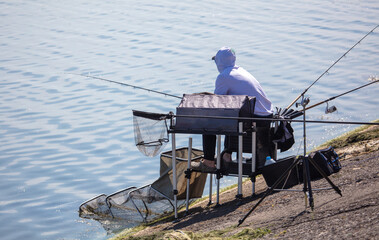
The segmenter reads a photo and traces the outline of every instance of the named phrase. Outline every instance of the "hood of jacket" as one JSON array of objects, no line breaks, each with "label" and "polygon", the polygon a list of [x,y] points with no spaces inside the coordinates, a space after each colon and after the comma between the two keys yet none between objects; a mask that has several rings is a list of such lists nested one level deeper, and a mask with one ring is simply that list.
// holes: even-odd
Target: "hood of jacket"
[{"label": "hood of jacket", "polygon": [[224,70],[229,67],[234,67],[236,59],[235,52],[232,48],[226,47],[222,47],[217,53],[214,58],[217,68],[220,73]]}]

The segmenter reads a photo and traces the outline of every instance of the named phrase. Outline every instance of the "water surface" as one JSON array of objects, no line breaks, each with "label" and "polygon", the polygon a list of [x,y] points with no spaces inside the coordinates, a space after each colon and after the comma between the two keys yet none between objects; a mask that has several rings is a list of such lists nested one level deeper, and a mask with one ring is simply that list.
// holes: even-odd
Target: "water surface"
[{"label": "water surface", "polygon": [[[232,46],[237,52],[237,63],[252,73],[261,83],[275,106],[285,107],[362,37],[379,23],[379,5],[377,1],[295,1],[245,2],[221,3],[217,1],[118,1],[46,1],[42,0],[28,1],[0,1],[0,143],[0,230],[3,239],[104,239],[109,236],[101,225],[95,221],[79,219],[77,210],[82,202],[101,193],[110,194],[125,187],[149,184],[157,178],[159,173],[158,157],[148,158],[139,153],[134,144],[131,109],[165,113],[173,111],[179,103],[177,99],[72,74],[89,74],[157,90],[176,95],[213,90],[217,69],[210,59],[221,46]],[[313,104],[364,84],[370,76],[378,76],[379,57],[379,29],[359,44],[312,87],[307,93]],[[378,87],[373,85],[330,102],[338,107],[338,112],[331,115],[324,115],[325,105],[312,109],[307,116],[313,120],[370,121],[378,118]],[[309,124],[307,146],[311,148],[354,127],[349,125]],[[301,152],[302,124],[293,124],[297,141],[290,154]],[[177,137],[177,146],[186,146],[188,135]],[[223,178],[223,186],[233,182],[235,178]],[[198,136],[193,136],[195,148],[201,146]]]}]

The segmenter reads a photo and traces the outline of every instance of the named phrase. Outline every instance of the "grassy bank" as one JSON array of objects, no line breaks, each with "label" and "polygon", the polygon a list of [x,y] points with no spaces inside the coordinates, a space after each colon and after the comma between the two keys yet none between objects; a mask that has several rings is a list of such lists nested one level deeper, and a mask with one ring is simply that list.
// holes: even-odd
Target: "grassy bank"
[{"label": "grassy bank", "polygon": [[[379,126],[370,126],[364,125],[353,130],[327,142],[321,145],[319,148],[322,148],[328,146],[332,146],[335,148],[341,148],[346,147],[359,142],[371,140],[379,138]],[[376,120],[375,123],[379,123],[379,120]]]}]

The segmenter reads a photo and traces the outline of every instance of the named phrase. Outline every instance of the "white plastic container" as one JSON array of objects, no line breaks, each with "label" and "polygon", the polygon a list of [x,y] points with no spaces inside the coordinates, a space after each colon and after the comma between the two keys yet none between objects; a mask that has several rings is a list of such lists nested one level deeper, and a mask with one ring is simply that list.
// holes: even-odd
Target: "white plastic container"
[{"label": "white plastic container", "polygon": [[269,156],[267,156],[266,159],[265,166],[276,163],[275,160],[274,160]]}]

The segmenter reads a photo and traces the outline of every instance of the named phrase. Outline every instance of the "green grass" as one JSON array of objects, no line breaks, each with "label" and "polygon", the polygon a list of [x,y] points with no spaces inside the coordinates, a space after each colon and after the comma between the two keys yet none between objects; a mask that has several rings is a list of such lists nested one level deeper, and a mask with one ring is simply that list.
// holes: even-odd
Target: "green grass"
[{"label": "green grass", "polygon": [[[335,148],[342,148],[361,141],[370,140],[374,139],[379,138],[379,128],[378,126],[374,126],[364,125],[353,130],[340,136],[329,141],[321,145],[319,148],[323,148],[328,146],[332,146]],[[379,123],[379,119],[372,122]]]},{"label": "green grass", "polygon": [[267,228],[261,228],[253,229],[245,228],[240,232],[232,236],[234,237],[230,239],[239,239],[244,240],[260,238],[267,234],[271,233],[271,230]]}]

